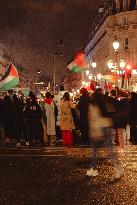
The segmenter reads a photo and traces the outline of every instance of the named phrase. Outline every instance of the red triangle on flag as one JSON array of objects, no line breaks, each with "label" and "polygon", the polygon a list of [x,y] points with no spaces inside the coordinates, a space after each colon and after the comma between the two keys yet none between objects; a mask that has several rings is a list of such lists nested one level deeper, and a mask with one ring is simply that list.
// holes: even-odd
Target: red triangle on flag
[{"label": "red triangle on flag", "polygon": [[16,68],[11,62],[10,67],[11,71],[10,69],[10,75],[13,76],[18,77],[18,73]]}]

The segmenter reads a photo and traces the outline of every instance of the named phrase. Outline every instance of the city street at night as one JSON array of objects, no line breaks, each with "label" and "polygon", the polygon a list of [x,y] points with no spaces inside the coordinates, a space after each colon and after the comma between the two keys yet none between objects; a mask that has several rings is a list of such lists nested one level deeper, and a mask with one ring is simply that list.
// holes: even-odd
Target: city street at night
[{"label": "city street at night", "polygon": [[0,7],[0,205],[137,205],[137,0],[9,0],[0,0]]},{"label": "city street at night", "polygon": [[69,205],[110,205],[136,205],[137,203],[137,158],[136,160],[137,150],[136,146],[127,146],[124,161],[123,159],[124,175],[119,181],[115,179],[113,167],[110,162],[105,159],[105,151],[103,148],[98,150],[98,163],[99,177],[90,177],[86,176],[86,172],[90,165],[90,148],[59,148],[61,147],[53,148],[27,148],[23,147],[19,149],[15,148],[1,148],[0,151],[0,203],[2,205]]}]

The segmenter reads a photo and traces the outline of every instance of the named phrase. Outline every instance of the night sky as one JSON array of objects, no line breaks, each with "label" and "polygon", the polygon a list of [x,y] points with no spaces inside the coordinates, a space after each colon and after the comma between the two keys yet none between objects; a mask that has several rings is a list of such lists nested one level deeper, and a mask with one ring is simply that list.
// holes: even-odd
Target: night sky
[{"label": "night sky", "polygon": [[11,0],[0,0],[0,48],[8,51],[13,57],[17,62],[29,70],[35,70],[42,69],[45,73],[52,72],[52,59],[50,53],[57,48],[58,41],[61,39],[64,41],[64,54],[62,57],[58,57],[56,63],[57,70],[62,70],[61,74],[65,72],[66,67],[65,66],[72,58],[76,51],[81,49],[84,45],[86,41],[86,37],[90,28],[92,21],[98,6],[103,0]]}]

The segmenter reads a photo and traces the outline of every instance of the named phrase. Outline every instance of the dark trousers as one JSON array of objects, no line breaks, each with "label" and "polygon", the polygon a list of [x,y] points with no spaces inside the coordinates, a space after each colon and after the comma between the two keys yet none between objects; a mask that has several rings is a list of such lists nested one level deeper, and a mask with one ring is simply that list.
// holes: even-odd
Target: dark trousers
[{"label": "dark trousers", "polygon": [[17,122],[16,121],[14,128],[14,135],[18,142],[20,142],[20,140],[22,137],[23,132],[22,131],[22,124],[21,124]]},{"label": "dark trousers", "polygon": [[86,124],[82,124],[81,127],[80,131],[81,129],[81,133],[84,145],[85,144],[89,144],[88,130],[88,126]]},{"label": "dark trousers", "polygon": [[42,124],[41,119],[27,119],[29,120],[25,120],[25,124],[27,137],[27,142],[28,140],[31,144],[33,141],[33,140],[38,141],[41,143],[45,142],[44,141],[43,132],[43,128]]},{"label": "dark trousers", "polygon": [[136,144],[137,144],[137,125],[136,124],[132,124],[131,126],[130,133],[130,139],[131,143]]}]

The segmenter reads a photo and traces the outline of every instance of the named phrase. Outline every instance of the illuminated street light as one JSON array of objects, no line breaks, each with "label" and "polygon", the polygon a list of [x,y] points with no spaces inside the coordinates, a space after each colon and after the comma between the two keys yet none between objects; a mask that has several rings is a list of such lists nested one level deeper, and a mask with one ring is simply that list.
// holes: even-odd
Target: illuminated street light
[{"label": "illuminated street light", "polygon": [[122,60],[121,60],[120,64],[120,68],[123,68],[121,69],[125,68],[126,63]]},{"label": "illuminated street light", "polygon": [[89,80],[92,80],[94,78],[92,77],[94,76],[90,75],[88,76]]},{"label": "illuminated street light", "polygon": [[100,72],[97,76],[97,79],[100,80],[101,80],[102,76]]},{"label": "illuminated street light", "polygon": [[119,48],[120,44],[116,39],[113,43],[113,47],[116,52]]},{"label": "illuminated street light", "polygon": [[126,68],[128,69],[126,70],[131,70],[131,66],[129,65],[128,64]]},{"label": "illuminated street light", "polygon": [[90,72],[88,71],[90,70],[86,70],[86,75],[88,76]]},{"label": "illuminated street light", "polygon": [[37,74],[40,74],[41,72],[41,70],[39,70],[38,69]]},{"label": "illuminated street light", "polygon": [[92,62],[92,67],[95,68],[96,68],[97,65],[96,62]]},{"label": "illuminated street light", "polygon": [[84,81],[82,81],[82,85],[85,86],[86,82]]},{"label": "illuminated street light", "polygon": [[112,60],[109,60],[107,66],[108,64],[108,68],[111,69],[113,68],[113,64]]}]

